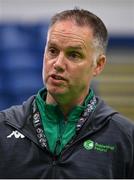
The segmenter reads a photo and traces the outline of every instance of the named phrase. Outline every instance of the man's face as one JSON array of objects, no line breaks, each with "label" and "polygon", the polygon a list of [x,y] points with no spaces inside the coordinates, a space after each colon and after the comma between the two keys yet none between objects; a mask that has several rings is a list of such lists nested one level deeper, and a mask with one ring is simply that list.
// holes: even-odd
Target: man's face
[{"label": "man's face", "polygon": [[77,26],[74,22],[68,21],[61,21],[63,22],[58,22],[51,27],[48,33],[47,43],[44,56],[43,77],[44,84],[45,84],[49,93],[54,97],[63,95],[64,97],[73,98],[83,96],[84,94],[87,95],[89,89],[89,85],[92,78],[95,67],[93,65],[94,49],[92,43],[93,39],[92,30],[85,26],[83,27]]}]

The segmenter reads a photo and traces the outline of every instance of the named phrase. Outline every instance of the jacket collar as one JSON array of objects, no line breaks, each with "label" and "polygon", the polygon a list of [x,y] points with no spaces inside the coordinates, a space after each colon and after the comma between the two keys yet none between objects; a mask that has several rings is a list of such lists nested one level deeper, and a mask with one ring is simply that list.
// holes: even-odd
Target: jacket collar
[{"label": "jacket collar", "polygon": [[109,120],[109,118],[110,118],[115,114],[119,113],[116,111],[108,105],[99,97],[97,97],[97,103],[98,101],[95,113],[93,115],[92,120],[91,122],[93,126],[97,128],[97,127],[99,128],[102,124],[107,123],[105,122]]}]

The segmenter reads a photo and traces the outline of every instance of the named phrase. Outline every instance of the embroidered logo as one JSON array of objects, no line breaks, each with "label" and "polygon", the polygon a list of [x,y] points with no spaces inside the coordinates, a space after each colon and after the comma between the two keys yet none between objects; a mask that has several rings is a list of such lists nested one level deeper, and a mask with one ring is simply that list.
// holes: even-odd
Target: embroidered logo
[{"label": "embroidered logo", "polygon": [[94,148],[94,142],[92,140],[88,140],[86,141],[85,141],[83,145],[84,145],[85,149],[90,150]]},{"label": "embroidered logo", "polygon": [[91,140],[86,140],[83,144],[84,148],[87,150],[92,150],[92,149],[96,151],[102,152],[106,152],[113,151],[115,150],[115,146],[113,145],[103,144],[95,142]]},{"label": "embroidered logo", "polygon": [[19,138],[24,138],[25,136],[16,130],[14,131],[6,137],[9,138],[11,138],[13,136],[18,139]]}]

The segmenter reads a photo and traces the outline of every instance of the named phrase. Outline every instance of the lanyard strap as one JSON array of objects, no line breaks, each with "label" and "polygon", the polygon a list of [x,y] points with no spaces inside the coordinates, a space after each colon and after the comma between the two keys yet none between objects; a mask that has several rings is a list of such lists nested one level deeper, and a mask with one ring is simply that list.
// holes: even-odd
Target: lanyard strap
[{"label": "lanyard strap", "polygon": [[32,107],[33,121],[34,128],[35,128],[38,140],[39,143],[44,150],[45,148],[48,149],[48,146],[47,139],[43,130],[42,122],[41,120],[41,116],[38,109],[34,98],[33,104],[32,102]]},{"label": "lanyard strap", "polygon": [[96,107],[97,101],[95,95],[94,95],[92,99],[91,99],[87,105],[86,109],[85,109],[80,118],[78,121],[76,128],[76,129],[77,134],[79,130],[80,132],[80,130],[84,124],[90,116],[92,112],[93,112]]},{"label": "lanyard strap", "polygon": [[[47,140],[44,130],[43,132],[43,127],[41,119],[41,117],[38,107],[37,107],[35,99],[34,100],[32,104],[32,108],[33,120],[33,124],[37,134],[38,141],[40,145],[43,149],[49,149],[48,146]],[[97,102],[95,95],[94,95],[92,99],[91,99],[87,105],[86,109],[83,112],[76,126],[76,133],[78,133],[84,124],[90,116],[91,114],[94,110],[96,106]],[[69,146],[73,141],[74,138],[72,138],[72,139],[68,144],[67,142],[67,146],[66,144],[65,147]]]}]

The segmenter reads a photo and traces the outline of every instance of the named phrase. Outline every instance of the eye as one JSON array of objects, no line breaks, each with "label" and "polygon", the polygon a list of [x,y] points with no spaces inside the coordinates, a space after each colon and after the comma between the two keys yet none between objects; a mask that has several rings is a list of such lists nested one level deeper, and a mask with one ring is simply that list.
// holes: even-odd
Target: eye
[{"label": "eye", "polygon": [[54,48],[50,48],[49,51],[51,54],[55,54],[56,53],[56,49]]},{"label": "eye", "polygon": [[58,49],[57,49],[54,47],[50,47],[47,49],[47,53],[50,58],[53,58],[57,56],[59,52]]},{"label": "eye", "polygon": [[67,53],[67,57],[71,60],[75,60],[76,61],[81,59],[82,57],[82,56],[79,52],[75,51],[72,51]]}]

